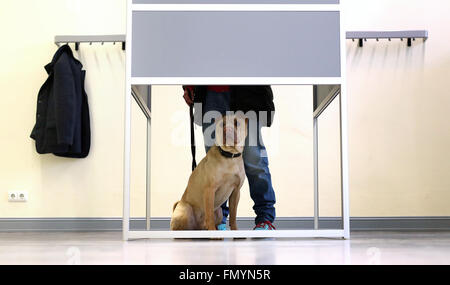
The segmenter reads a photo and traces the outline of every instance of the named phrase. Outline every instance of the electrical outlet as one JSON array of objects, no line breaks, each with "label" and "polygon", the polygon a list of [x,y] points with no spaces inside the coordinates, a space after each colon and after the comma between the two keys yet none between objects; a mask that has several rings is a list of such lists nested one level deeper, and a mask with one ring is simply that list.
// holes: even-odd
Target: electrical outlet
[{"label": "electrical outlet", "polygon": [[28,192],[26,191],[20,191],[16,192],[18,193],[18,201],[22,202],[26,202],[28,199]]},{"label": "electrical outlet", "polygon": [[17,192],[13,191],[8,191],[8,201],[11,202],[17,201]]},{"label": "electrical outlet", "polygon": [[8,194],[8,201],[11,202],[26,202],[28,199],[28,192],[26,191],[9,191]]}]

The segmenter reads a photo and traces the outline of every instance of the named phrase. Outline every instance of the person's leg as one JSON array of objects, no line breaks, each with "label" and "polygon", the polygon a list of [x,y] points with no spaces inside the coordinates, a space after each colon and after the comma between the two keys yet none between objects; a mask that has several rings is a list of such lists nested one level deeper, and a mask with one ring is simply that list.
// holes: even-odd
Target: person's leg
[{"label": "person's leg", "polygon": [[[269,164],[265,147],[260,134],[261,128],[258,124],[258,126],[249,130],[243,154],[244,163],[246,175],[249,183],[250,195],[254,203],[253,208],[256,214],[255,223],[257,225],[263,222],[268,221],[272,223],[275,219],[275,209],[274,205],[276,201],[271,179],[271,175],[269,169]],[[249,142],[253,142],[250,145]]]},{"label": "person's leg", "polygon": [[[230,92],[220,92],[208,91],[205,97],[204,103],[202,107],[203,117],[202,128],[204,137],[205,147],[206,153],[214,145],[215,135],[215,128],[213,127],[215,123],[215,119],[217,115],[225,115],[226,112],[230,110]],[[226,225],[227,218],[229,214],[229,209],[226,202],[221,206],[222,208],[223,216],[222,223]]]}]

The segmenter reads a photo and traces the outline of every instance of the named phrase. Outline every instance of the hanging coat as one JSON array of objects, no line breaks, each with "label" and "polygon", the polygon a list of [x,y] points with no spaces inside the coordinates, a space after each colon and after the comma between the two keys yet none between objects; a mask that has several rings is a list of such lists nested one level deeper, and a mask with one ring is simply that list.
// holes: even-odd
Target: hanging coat
[{"label": "hanging coat", "polygon": [[63,45],[58,49],[50,63],[44,67],[48,74],[47,79],[40,89],[37,102],[36,123],[30,136],[35,142],[37,152],[41,154],[50,153],[63,157],[84,158],[89,154],[91,140],[90,129],[90,120],[87,94],[84,89],[85,72],[82,68],[82,64],[74,57],[71,48],[67,45]]}]

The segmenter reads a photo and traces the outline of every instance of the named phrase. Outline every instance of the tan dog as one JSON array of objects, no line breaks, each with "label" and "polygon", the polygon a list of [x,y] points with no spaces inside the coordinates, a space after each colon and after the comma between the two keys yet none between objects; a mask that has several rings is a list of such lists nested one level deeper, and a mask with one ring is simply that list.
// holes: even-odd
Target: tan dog
[{"label": "tan dog", "polygon": [[240,194],[240,189],[245,179],[245,174],[242,153],[247,133],[248,120],[242,116],[238,115],[226,115],[216,122],[215,131],[216,136],[215,145],[211,147],[206,156],[200,162],[190,176],[187,187],[180,201],[176,202],[173,208],[173,212],[170,226],[172,230],[216,230],[223,218],[221,205],[228,200],[230,212],[229,222],[231,230],[237,230],[236,220],[237,210]]}]

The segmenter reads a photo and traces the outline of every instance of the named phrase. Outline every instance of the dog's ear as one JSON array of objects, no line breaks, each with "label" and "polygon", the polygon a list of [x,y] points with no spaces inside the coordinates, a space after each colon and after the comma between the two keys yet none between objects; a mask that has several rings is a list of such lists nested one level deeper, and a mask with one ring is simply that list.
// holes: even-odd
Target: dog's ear
[{"label": "dog's ear", "polygon": [[220,146],[223,146],[224,144],[223,132],[224,116],[220,117],[215,122],[215,143]]},{"label": "dog's ear", "polygon": [[174,211],[180,201],[177,201],[174,205],[173,207],[173,211]]}]

